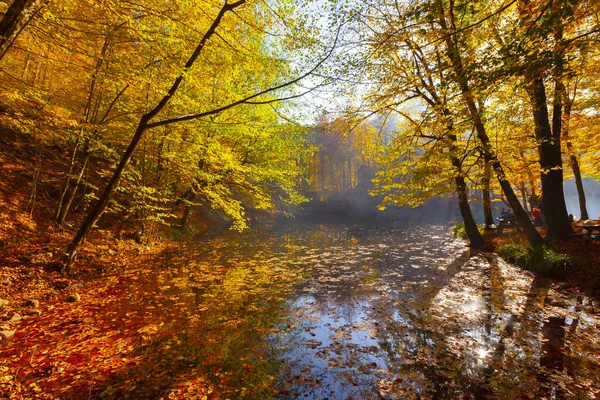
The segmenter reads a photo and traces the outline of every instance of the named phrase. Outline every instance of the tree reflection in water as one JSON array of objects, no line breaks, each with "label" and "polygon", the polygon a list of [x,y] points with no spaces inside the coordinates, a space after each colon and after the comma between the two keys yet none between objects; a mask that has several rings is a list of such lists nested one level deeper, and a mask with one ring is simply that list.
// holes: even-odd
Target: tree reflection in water
[{"label": "tree reflection in water", "polygon": [[[229,315],[260,322],[237,325],[226,333],[238,339],[223,338],[219,352],[228,355],[215,362],[215,367],[234,371],[241,369],[235,363],[249,363],[251,359],[262,358],[264,367],[263,379],[255,375],[253,385],[263,387],[261,391],[250,391],[248,377],[231,378],[228,384],[244,386],[244,390],[230,386],[227,393],[252,397],[363,399],[448,398],[538,398],[582,398],[600,392],[598,368],[598,337],[581,335],[599,324],[593,303],[583,295],[574,296],[507,264],[492,254],[469,253],[462,242],[452,239],[446,226],[415,226],[403,229],[397,228],[292,224],[259,233],[229,235],[201,245],[205,254],[228,271],[205,291],[203,307],[213,308],[220,299],[229,299],[208,315]],[[289,278],[277,285],[277,303],[267,296],[269,284],[282,274]],[[262,345],[240,345],[253,332]],[[222,329],[226,322],[215,320],[213,330]],[[263,268],[262,277],[245,278]],[[566,320],[575,322],[568,324],[572,331],[565,332]],[[245,293],[261,293],[245,300]],[[559,298],[558,305],[549,300]]]}]

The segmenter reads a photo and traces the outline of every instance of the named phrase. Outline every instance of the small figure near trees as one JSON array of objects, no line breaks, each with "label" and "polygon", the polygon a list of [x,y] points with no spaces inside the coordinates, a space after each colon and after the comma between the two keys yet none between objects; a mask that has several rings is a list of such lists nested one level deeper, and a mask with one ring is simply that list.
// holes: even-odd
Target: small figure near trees
[{"label": "small figure near trees", "polygon": [[541,221],[542,214],[540,209],[536,206],[537,207],[534,207],[532,211],[532,215],[534,219],[534,225],[535,227],[539,227],[542,226],[542,219]]}]

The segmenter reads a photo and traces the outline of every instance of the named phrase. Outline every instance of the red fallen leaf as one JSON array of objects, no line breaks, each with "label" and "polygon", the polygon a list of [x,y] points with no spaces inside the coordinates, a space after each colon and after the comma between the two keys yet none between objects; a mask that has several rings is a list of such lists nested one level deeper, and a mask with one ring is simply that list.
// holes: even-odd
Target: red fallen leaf
[{"label": "red fallen leaf", "polygon": [[220,382],[221,384],[225,384],[227,382],[227,378],[222,378]]},{"label": "red fallen leaf", "polygon": [[243,364],[243,368],[249,371],[253,370],[252,369],[252,367],[251,366],[247,364]]},{"label": "red fallen leaf", "polygon": [[74,354],[70,356],[65,360],[69,363],[76,366],[80,366],[86,363],[87,359],[84,355],[80,354]]}]

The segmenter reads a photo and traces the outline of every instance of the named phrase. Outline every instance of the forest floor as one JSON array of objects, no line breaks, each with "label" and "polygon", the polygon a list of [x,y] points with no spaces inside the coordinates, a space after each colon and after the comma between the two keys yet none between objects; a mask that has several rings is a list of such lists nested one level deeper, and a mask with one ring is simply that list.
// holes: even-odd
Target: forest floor
[{"label": "forest floor", "polygon": [[[74,232],[75,222],[59,229],[53,222],[53,211],[47,204],[53,204],[60,181],[56,172],[65,168],[54,160],[66,158],[62,149],[49,146],[33,146],[32,139],[2,128],[0,138],[0,340],[0,398],[20,399],[37,398],[219,398],[246,396],[253,398],[281,393],[268,382],[273,379],[254,358],[228,358],[218,344],[223,337],[234,336],[241,326],[260,332],[263,327],[252,319],[246,318],[247,310],[221,304],[206,304],[201,317],[195,311],[197,295],[168,286],[165,276],[169,269],[186,270],[188,261],[181,256],[186,244],[165,239],[142,245],[131,240],[116,240],[111,231],[97,229],[84,246],[72,277],[61,276],[56,269],[63,253]],[[586,294],[597,303],[600,298],[600,241],[574,237],[567,241],[551,244],[554,250],[572,256],[577,262],[561,281],[554,281],[556,298],[546,300],[559,308],[568,302],[557,299],[565,293],[576,296]],[[286,291],[286,277],[271,278],[270,285],[246,293],[242,304],[251,304],[253,314],[259,314],[270,303],[252,302],[253,297],[266,294],[274,298]],[[518,233],[512,232],[500,237],[490,233],[487,239],[496,245],[509,241],[524,241]],[[198,278],[204,284],[225,275],[224,267],[216,266]],[[225,312],[240,318],[230,318],[225,326],[219,323],[220,314]],[[215,359],[228,359],[225,369],[215,367]],[[191,333],[203,331],[201,338]],[[34,187],[36,171],[40,172]]]}]

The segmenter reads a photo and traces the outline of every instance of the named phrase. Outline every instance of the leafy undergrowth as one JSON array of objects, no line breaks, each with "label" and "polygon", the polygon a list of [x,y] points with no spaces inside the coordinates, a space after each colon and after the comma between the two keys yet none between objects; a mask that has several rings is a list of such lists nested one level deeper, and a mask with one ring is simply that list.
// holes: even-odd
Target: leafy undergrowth
[{"label": "leafy undergrowth", "polygon": [[570,257],[564,254],[557,253],[544,246],[536,248],[519,244],[510,243],[501,245],[498,249],[498,254],[507,260],[525,269],[536,273],[542,276],[551,277],[558,277],[567,275],[567,270],[573,263]]}]

